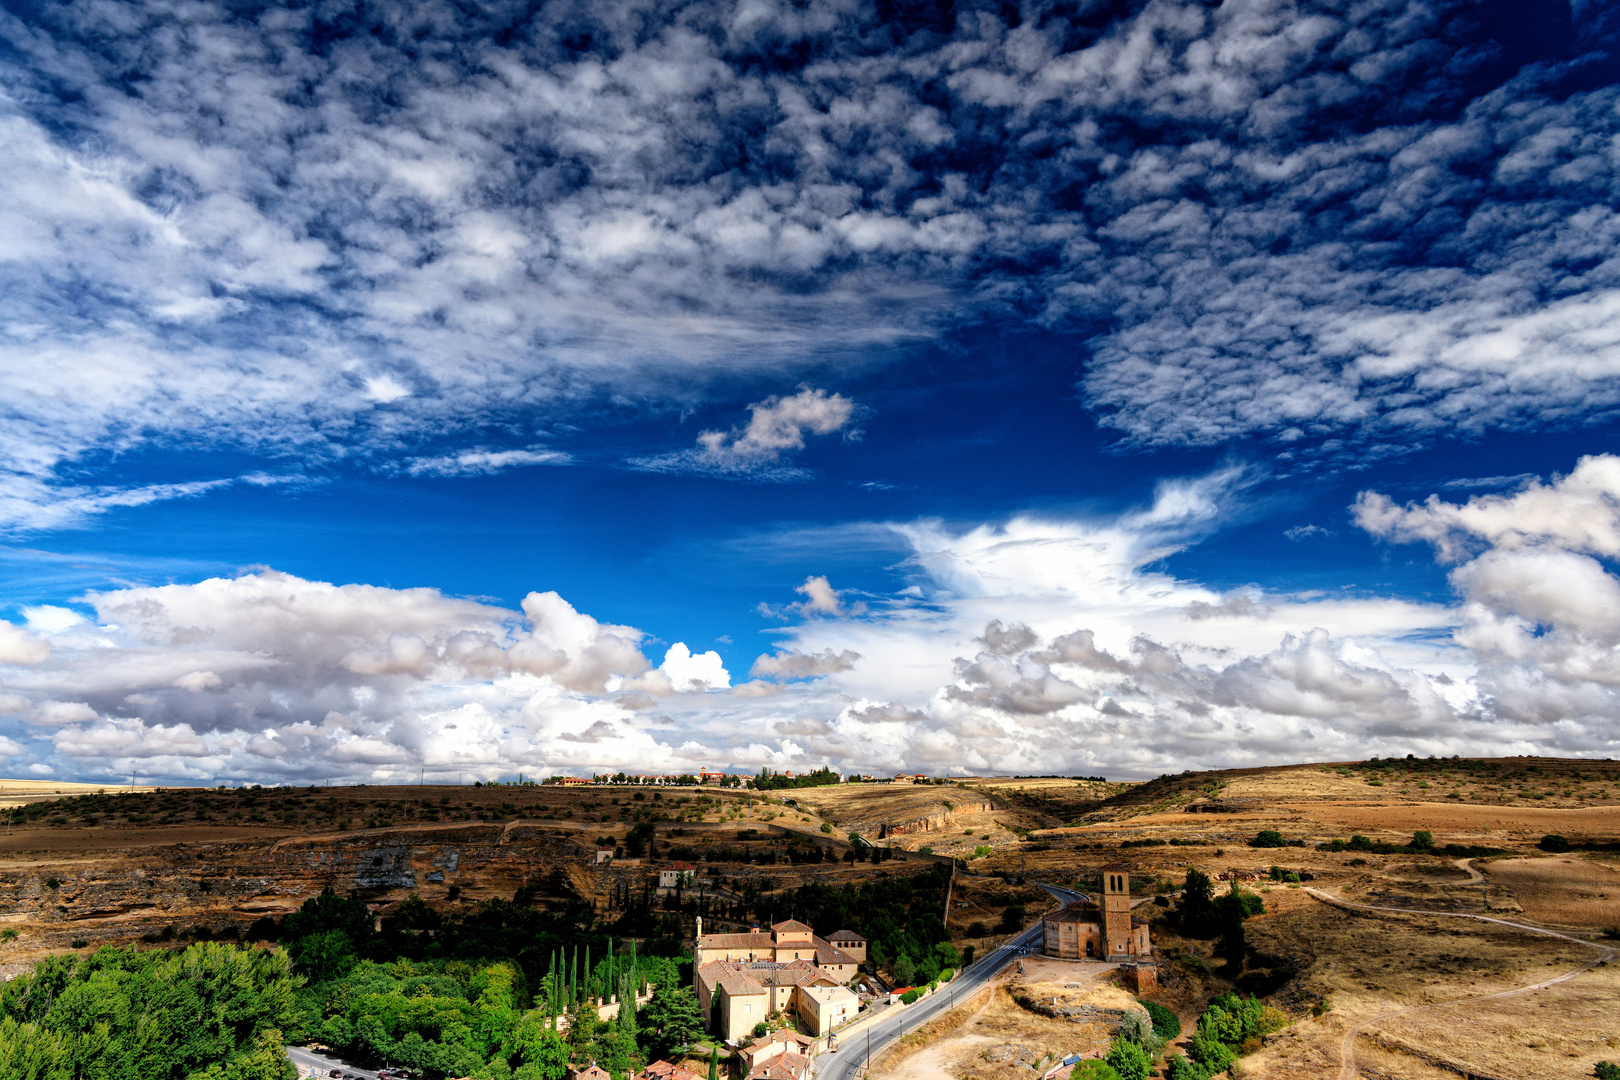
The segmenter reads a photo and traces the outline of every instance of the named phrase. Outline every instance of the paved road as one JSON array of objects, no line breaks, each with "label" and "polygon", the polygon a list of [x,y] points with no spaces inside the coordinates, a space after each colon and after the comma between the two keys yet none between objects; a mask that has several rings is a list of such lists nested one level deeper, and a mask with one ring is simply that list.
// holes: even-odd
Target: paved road
[{"label": "paved road", "polygon": [[309,1078],[313,1069],[316,1076],[327,1078],[333,1068],[340,1069],[345,1077],[353,1077],[362,1080],[377,1080],[375,1072],[351,1066],[340,1059],[301,1047],[291,1047],[287,1047],[287,1055],[297,1068],[300,1078]]},{"label": "paved road", "polygon": [[[939,992],[909,1007],[898,1008],[861,1031],[838,1039],[840,1048],[817,1057],[817,1075],[824,1080],[849,1080],[860,1075],[870,1055],[875,1058],[895,1040],[944,1014],[970,998],[1021,954],[1039,952],[1042,944],[1042,924],[1038,921],[996,950],[979,959],[969,968],[961,972]],[[1082,898],[1080,893],[1060,887],[1041,885],[1062,903]]]}]

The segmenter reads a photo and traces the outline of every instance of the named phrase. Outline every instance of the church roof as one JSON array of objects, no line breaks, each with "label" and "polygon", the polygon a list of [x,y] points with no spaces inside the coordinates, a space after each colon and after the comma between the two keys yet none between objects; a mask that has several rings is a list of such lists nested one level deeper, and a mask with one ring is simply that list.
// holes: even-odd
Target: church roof
[{"label": "church roof", "polygon": [[771,929],[776,932],[812,932],[812,927],[800,921],[790,919],[772,925]]},{"label": "church roof", "polygon": [[816,947],[816,962],[823,966],[831,964],[842,965],[853,965],[858,963],[853,956],[825,940],[814,938],[812,940]]},{"label": "church roof", "polygon": [[831,934],[827,935],[826,941],[835,943],[849,941],[865,942],[867,939],[851,930],[844,929],[836,931]]},{"label": "church roof", "polygon": [[1132,869],[1127,865],[1121,862],[1116,861],[1100,867],[1100,870],[1104,872],[1113,871],[1119,871],[1128,872]]},{"label": "church roof", "polygon": [[1069,903],[1055,912],[1043,916],[1046,921],[1063,922],[1100,922],[1100,909],[1093,902],[1081,900]]},{"label": "church roof", "polygon": [[697,940],[698,947],[708,949],[756,948],[762,950],[774,949],[775,943],[773,937],[769,934],[757,932],[755,933],[728,933],[704,935]]}]

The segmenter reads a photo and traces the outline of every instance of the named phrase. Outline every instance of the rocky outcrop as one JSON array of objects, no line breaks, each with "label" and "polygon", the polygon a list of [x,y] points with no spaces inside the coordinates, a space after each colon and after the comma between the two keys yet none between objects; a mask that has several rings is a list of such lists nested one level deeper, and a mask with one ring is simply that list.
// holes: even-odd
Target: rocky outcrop
[{"label": "rocky outcrop", "polygon": [[442,827],[407,827],[292,838],[271,844],[248,841],[170,846],[133,851],[96,861],[57,861],[30,868],[12,866],[0,869],[0,925],[20,930],[19,945],[59,948],[81,939],[92,945],[175,929],[203,928],[214,934],[238,930],[265,915],[280,917],[327,887],[385,904],[415,891],[429,899],[444,899],[452,886],[463,899],[509,898],[525,884],[547,897],[558,887],[573,896],[572,868],[581,862],[585,849],[567,832],[536,826],[505,828],[499,823]]}]

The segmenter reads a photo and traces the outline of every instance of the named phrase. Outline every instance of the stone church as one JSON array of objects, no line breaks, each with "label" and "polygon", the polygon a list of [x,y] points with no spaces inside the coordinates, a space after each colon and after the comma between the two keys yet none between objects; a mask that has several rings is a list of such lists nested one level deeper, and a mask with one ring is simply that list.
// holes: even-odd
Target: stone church
[{"label": "stone church", "polygon": [[1131,965],[1133,975],[1145,965],[1142,977],[1152,979],[1151,950],[1148,921],[1131,914],[1129,868],[1118,862],[1103,867],[1101,871],[1101,904],[1088,900],[1076,901],[1046,915],[1043,921],[1045,955],[1067,959],[1094,959]]}]

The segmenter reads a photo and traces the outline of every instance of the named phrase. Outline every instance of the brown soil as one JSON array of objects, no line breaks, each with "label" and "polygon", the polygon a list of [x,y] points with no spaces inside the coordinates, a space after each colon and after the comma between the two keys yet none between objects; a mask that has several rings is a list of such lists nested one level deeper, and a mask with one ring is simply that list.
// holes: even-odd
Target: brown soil
[{"label": "brown soil", "polygon": [[1620,866],[1613,862],[1574,856],[1560,856],[1531,859],[1492,860],[1484,868],[1492,881],[1508,888],[1526,915],[1535,921],[1564,926],[1597,928],[1620,925]]},{"label": "brown soil", "polygon": [[1140,1008],[1132,997],[1108,979],[1109,965],[1033,960],[1021,961],[1012,972],[989,989],[987,1002],[969,1014],[959,1011],[908,1035],[874,1063],[873,1080],[932,1080],[944,1076],[962,1080],[1025,1080],[1071,1052],[1100,1057],[1113,1037],[1108,1019],[1060,1018],[1043,1015],[1019,1004],[1018,997],[1055,1009],[1090,1006],[1105,1017]]}]

